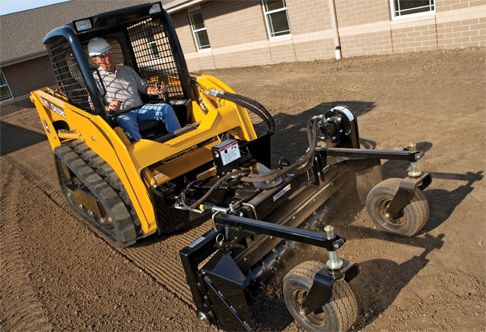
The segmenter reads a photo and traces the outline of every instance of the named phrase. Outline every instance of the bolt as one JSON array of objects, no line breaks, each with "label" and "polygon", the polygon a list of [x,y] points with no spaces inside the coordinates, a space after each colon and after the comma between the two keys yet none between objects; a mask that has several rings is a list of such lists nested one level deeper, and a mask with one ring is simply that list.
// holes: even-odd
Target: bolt
[{"label": "bolt", "polygon": [[201,312],[198,312],[198,317],[199,319],[204,325],[209,326],[210,324],[209,318],[208,317],[205,313]]},{"label": "bolt", "polygon": [[[418,169],[417,162],[412,162],[411,161],[410,166],[408,173],[408,176],[412,178],[414,178],[418,177],[423,173]],[[416,145],[415,143],[411,143],[407,148],[408,151],[414,153],[418,152],[417,151]]]},{"label": "bolt", "polygon": [[326,233],[326,238],[329,240],[331,240],[335,238],[334,226],[328,225],[324,228],[324,232]]},{"label": "bolt", "polygon": [[417,162],[411,162],[410,167],[408,172],[408,176],[412,178],[414,178],[418,177],[423,173],[418,169]]},{"label": "bolt", "polygon": [[[336,270],[340,269],[343,265],[343,261],[338,258],[337,256],[337,252],[335,251],[330,251],[328,252],[329,258],[327,262],[326,261],[326,266],[331,270]],[[334,227],[330,225],[327,225],[324,229],[325,234],[326,232],[326,238],[329,240],[334,240],[336,236],[335,237]],[[340,246],[336,243],[333,243],[333,248],[337,250]]]},{"label": "bolt", "polygon": [[331,270],[336,270],[340,269],[343,265],[343,261],[337,257],[337,255],[336,251],[330,251],[329,254],[329,258],[327,262],[326,263],[327,268],[328,268]]}]

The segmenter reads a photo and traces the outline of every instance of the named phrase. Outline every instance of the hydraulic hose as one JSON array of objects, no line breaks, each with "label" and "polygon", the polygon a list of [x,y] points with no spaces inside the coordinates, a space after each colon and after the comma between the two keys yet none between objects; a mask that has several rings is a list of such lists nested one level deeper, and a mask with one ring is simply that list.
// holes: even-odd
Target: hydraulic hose
[{"label": "hydraulic hose", "polygon": [[[244,176],[240,179],[245,182],[270,182],[282,176],[291,172],[299,174],[308,170],[312,163],[310,162],[313,158],[314,153],[317,142],[317,121],[310,119],[307,125],[307,135],[309,144],[309,148],[305,155],[298,159],[295,163],[281,169],[273,171],[264,175],[254,175]],[[212,96],[230,101],[249,110],[259,116],[267,125],[269,133],[272,134],[275,132],[275,123],[272,115],[264,106],[254,99],[237,94],[214,89],[210,89],[205,92],[207,96]]]},{"label": "hydraulic hose", "polygon": [[192,204],[191,205],[187,204],[186,200],[186,196],[188,189],[195,183],[199,181],[197,180],[192,182],[187,185],[181,194],[181,202],[184,207],[188,209],[197,209],[212,193],[215,190],[224,182],[231,177],[235,177],[245,175],[250,171],[247,169],[240,169],[227,173],[216,181],[203,196]]},{"label": "hydraulic hose", "polygon": [[260,103],[254,99],[237,94],[232,93],[224,91],[214,89],[210,89],[205,92],[206,95],[215,97],[233,102],[238,105],[247,109],[258,116],[264,121],[267,126],[269,134],[273,134],[275,131],[275,123],[273,117],[269,111]]},{"label": "hydraulic hose", "polygon": [[246,103],[253,106],[264,115],[268,122],[271,128],[271,132],[274,133],[275,129],[275,123],[272,114],[260,103],[256,100],[242,95],[229,93],[230,92],[225,92],[225,96],[229,97],[233,97]]},{"label": "hydraulic hose", "polygon": [[242,177],[241,180],[247,182],[270,182],[275,180],[284,175],[291,173],[297,174],[301,174],[307,171],[312,165],[314,155],[318,137],[317,133],[318,121],[320,120],[314,119],[310,119],[307,124],[307,134],[309,145],[309,147],[305,154],[299,158],[292,164],[290,165],[263,175],[251,175]]},{"label": "hydraulic hose", "polygon": [[[203,196],[193,203],[189,205],[186,200],[187,191],[198,181],[194,181],[188,184],[181,194],[181,202],[184,207],[188,209],[196,209],[218,188],[230,177],[241,177],[240,180],[244,182],[253,182],[251,183],[264,182],[269,183],[289,173],[302,174],[312,167],[312,163],[318,140],[318,118],[310,118],[306,125],[307,137],[309,146],[305,154],[299,158],[292,164],[262,175],[254,175],[250,174],[248,169],[235,170],[226,174],[216,181]],[[273,135],[275,128],[275,123],[272,116],[265,107],[255,100],[236,94],[214,89],[209,89],[204,93],[207,95],[230,101],[251,111],[260,117],[266,123],[269,133]]]}]

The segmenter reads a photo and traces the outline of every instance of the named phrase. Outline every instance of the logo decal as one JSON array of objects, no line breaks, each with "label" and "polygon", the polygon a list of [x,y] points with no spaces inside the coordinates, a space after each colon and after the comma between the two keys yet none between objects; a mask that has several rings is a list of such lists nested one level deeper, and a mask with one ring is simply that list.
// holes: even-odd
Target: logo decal
[{"label": "logo decal", "polygon": [[52,111],[65,118],[67,118],[67,117],[63,109],[59,107],[51,102],[42,98],[40,98],[42,104],[46,107],[52,110]]}]

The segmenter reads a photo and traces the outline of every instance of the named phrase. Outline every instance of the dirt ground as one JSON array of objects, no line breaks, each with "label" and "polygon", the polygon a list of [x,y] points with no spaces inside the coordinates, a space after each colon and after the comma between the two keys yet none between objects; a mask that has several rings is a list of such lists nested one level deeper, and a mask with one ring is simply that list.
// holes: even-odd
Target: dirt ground
[{"label": "dirt ground", "polygon": [[[423,232],[414,238],[402,238],[381,233],[374,229],[365,210],[354,217],[339,209],[332,218],[339,234],[349,239],[339,254],[361,265],[361,274],[350,283],[357,297],[360,315],[352,329],[367,331],[385,330],[424,331],[486,331],[486,182],[482,176],[486,166],[486,49],[469,49],[449,51],[346,59],[339,62],[322,61],[211,71],[240,93],[257,99],[274,114],[278,130],[272,145],[274,162],[282,155],[291,160],[305,151],[304,121],[338,104],[349,105],[357,113],[363,146],[385,149],[400,149],[412,142],[427,152],[419,167],[432,172],[433,182],[425,192],[431,207],[430,219]],[[208,330],[196,318],[182,280],[173,280],[168,262],[177,260],[177,252],[194,234],[190,232],[174,239],[154,238],[133,249],[122,251],[113,248],[92,232],[67,208],[58,189],[51,152],[34,109],[3,108],[1,112],[0,233],[0,330],[11,331],[54,330],[148,330]],[[275,305],[269,302],[263,318],[265,330],[298,330],[278,298],[280,292],[276,291]],[[385,177],[403,176],[408,165],[398,162],[383,162]],[[314,257],[323,254],[313,250]]]}]

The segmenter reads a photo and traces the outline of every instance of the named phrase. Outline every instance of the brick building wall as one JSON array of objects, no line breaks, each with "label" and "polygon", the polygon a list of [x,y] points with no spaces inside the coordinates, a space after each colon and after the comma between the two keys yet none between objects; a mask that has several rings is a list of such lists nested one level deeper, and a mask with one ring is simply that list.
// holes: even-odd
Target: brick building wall
[{"label": "brick building wall", "polygon": [[339,27],[345,27],[361,25],[384,21],[390,19],[390,3],[386,0],[369,0],[365,1],[345,0],[335,0],[336,11]]},{"label": "brick building wall", "polygon": [[[443,4],[436,9],[438,15],[436,24],[437,34],[437,48],[441,49],[448,48],[460,48],[465,47],[486,46],[486,9],[483,8],[486,6],[486,1],[482,0],[443,0]],[[473,15],[468,15],[470,11],[478,8],[478,17],[470,17]]]},{"label": "brick building wall", "polygon": [[28,94],[32,89],[32,87],[39,87],[52,85],[56,80],[53,72],[51,63],[48,56],[41,57],[18,64],[7,66],[2,68],[3,73],[7,79],[12,95],[21,98]]},{"label": "brick building wall", "polygon": [[[208,1],[199,5],[211,44],[211,50],[197,51],[189,25],[187,9],[172,14],[190,70],[208,69],[257,65],[286,62],[334,58],[334,49],[328,0],[286,0],[287,11],[291,32],[290,36],[274,39],[268,37],[261,1]],[[421,17],[406,17],[393,19],[389,0],[369,0],[365,1],[345,0],[335,0],[338,25],[343,57],[410,52],[451,48],[478,47],[486,47],[486,2],[482,0],[436,0],[436,11]]]}]

